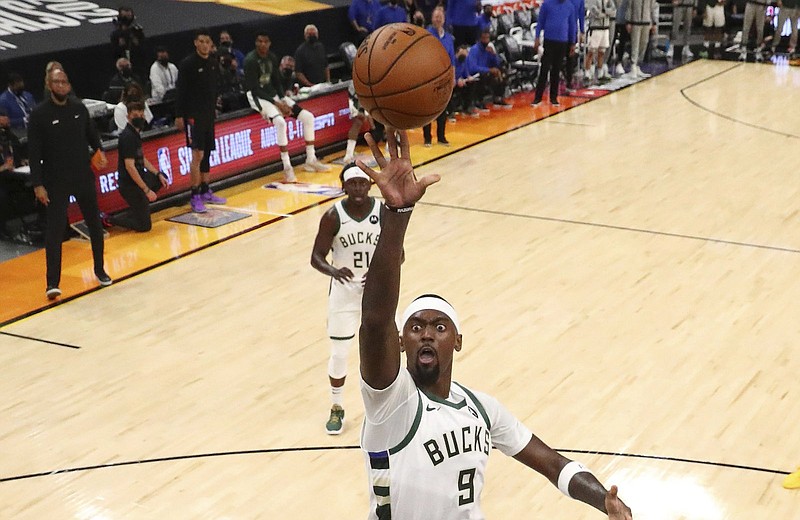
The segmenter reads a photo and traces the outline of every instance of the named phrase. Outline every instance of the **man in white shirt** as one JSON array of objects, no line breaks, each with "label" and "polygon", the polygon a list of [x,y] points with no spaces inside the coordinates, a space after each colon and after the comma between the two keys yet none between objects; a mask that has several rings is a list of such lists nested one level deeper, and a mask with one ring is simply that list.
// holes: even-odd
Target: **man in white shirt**
[{"label": "man in white shirt", "polygon": [[[454,354],[462,348],[461,326],[455,309],[438,295],[423,295],[412,302],[396,324],[395,319],[399,295],[404,238],[415,203],[420,200],[428,186],[440,180],[438,174],[415,178],[410,157],[407,133],[388,130],[389,161],[385,158],[371,136],[365,136],[380,169],[380,174],[357,160],[357,164],[377,185],[385,201],[381,232],[372,259],[362,298],[362,316],[359,336],[361,385],[365,409],[365,419],[361,439],[370,478],[370,520],[396,518],[406,520],[483,518],[480,505],[486,463],[492,446],[545,476],[566,495],[586,503],[608,515],[610,520],[632,520],[631,510],[618,498],[616,485],[607,490],[586,467],[559,454],[534,435],[494,398],[451,381]],[[406,365],[401,365],[401,351],[406,353]]]},{"label": "man in white shirt", "polygon": [[158,47],[156,50],[156,61],[151,65],[149,77],[151,84],[151,99],[155,102],[162,102],[165,93],[169,90],[175,89],[178,76],[178,67],[169,61],[169,53],[165,47]]}]

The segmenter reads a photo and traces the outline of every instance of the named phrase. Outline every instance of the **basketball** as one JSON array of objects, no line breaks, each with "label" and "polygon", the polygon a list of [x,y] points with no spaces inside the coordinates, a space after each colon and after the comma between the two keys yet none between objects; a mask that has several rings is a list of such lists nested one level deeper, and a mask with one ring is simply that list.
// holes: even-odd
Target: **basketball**
[{"label": "basketball", "polygon": [[452,94],[454,79],[454,72],[448,53],[440,42],[424,28],[405,23],[394,23],[382,27],[371,34],[359,47],[352,71],[353,85],[360,104],[374,119],[386,125],[403,130],[420,127],[432,121],[444,111]]}]

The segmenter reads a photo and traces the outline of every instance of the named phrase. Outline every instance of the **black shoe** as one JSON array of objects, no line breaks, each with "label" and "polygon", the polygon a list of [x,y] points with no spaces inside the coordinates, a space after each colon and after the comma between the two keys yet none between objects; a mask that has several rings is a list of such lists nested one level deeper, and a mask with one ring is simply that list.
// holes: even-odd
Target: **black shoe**
[{"label": "black shoe", "polygon": [[560,102],[556,99],[557,100],[551,100],[551,105],[554,106],[560,106]]},{"label": "black shoe", "polygon": [[432,142],[428,140],[425,140],[424,143],[424,147],[430,147],[432,146]]},{"label": "black shoe", "polygon": [[50,300],[54,300],[60,296],[61,296],[62,292],[61,291],[58,287],[54,286],[48,286],[46,290],[46,295],[49,301]]},{"label": "black shoe", "polygon": [[111,278],[104,271],[100,273],[95,273],[97,278],[98,278],[100,285],[100,286],[104,287],[109,286],[113,283]]},{"label": "black shoe", "polygon": [[531,104],[532,107],[536,107],[540,105],[542,102],[542,100],[540,99],[536,100],[536,98]]},{"label": "black shoe", "polygon": [[438,144],[446,146],[450,146],[450,142],[443,138],[442,139],[438,139]]}]

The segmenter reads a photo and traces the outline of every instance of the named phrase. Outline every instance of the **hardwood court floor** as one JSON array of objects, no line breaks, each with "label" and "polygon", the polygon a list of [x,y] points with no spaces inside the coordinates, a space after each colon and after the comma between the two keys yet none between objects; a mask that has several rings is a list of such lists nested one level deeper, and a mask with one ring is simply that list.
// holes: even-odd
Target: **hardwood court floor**
[{"label": "hardwood court floor", "polygon": [[[779,487],[784,474],[800,463],[800,407],[797,302],[800,297],[797,162],[797,69],[700,61],[419,168],[418,173],[440,172],[444,178],[415,210],[407,242],[401,303],[424,290],[442,293],[461,311],[465,347],[457,357],[455,379],[495,395],[545,441],[591,466],[604,482],[618,484],[637,519],[800,519],[800,494]],[[327,414],[325,313],[327,281],[308,265],[312,241],[325,204],[13,324],[2,331],[81,348],[2,336],[0,518],[363,518],[366,513],[365,469],[357,446],[361,406],[355,382],[357,359],[353,354],[345,397],[348,425],[341,437],[329,438],[321,431]],[[483,502],[487,518],[590,519],[603,516],[560,495],[550,484],[514,461],[493,452]]]}]

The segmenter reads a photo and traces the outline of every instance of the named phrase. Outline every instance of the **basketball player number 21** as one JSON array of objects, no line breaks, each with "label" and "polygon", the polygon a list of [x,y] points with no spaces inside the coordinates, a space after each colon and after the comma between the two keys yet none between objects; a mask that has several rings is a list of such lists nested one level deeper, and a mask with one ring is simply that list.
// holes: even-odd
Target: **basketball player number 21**
[{"label": "basketball player number 21", "polygon": [[475,468],[460,471],[458,486],[460,492],[459,495],[459,506],[469,504],[474,501],[474,486]]},{"label": "basketball player number 21", "polygon": [[369,252],[354,252],[354,264],[353,264],[355,268],[369,268],[370,263],[370,259]]}]

